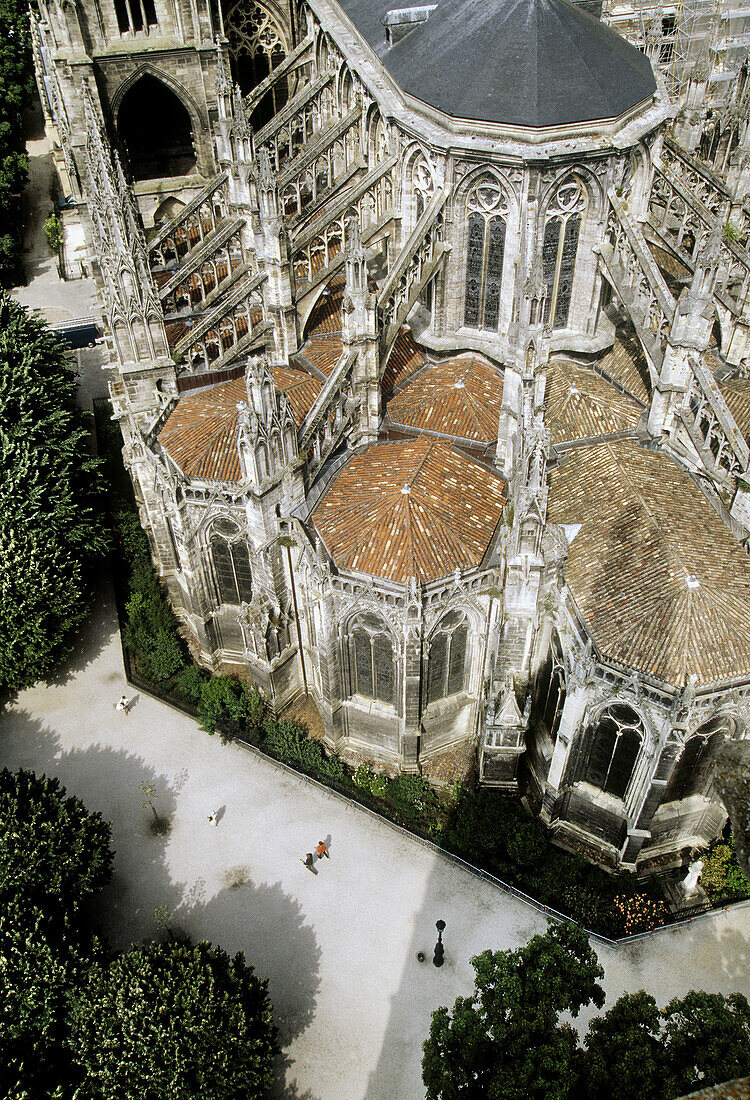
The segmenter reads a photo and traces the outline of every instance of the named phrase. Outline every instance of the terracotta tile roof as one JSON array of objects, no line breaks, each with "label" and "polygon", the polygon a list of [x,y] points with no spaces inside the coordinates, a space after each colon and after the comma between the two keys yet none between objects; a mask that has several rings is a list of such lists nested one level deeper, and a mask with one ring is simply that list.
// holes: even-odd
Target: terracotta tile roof
[{"label": "terracotta tile roof", "polygon": [[414,341],[410,330],[407,326],[403,326],[396,338],[388,359],[383,376],[382,386],[384,394],[389,392],[411,375],[425,363],[425,356],[420,348]]},{"label": "terracotta tile roof", "polygon": [[340,357],[343,349],[341,334],[341,309],[344,291],[344,278],[338,275],[327,287],[328,293],[319,299],[312,311],[306,327],[306,340],[301,350],[303,355],[319,370],[328,377]]},{"label": "terracotta tile roof", "polygon": [[321,381],[307,372],[292,366],[285,367],[277,366],[270,369],[277,390],[284,391],[289,399],[296,424],[299,428],[322,388]]},{"label": "terracotta tile roof", "polygon": [[717,383],[721,393],[732,415],[746,440],[750,437],[750,379],[738,379],[726,379]]},{"label": "terracotta tile roof", "polygon": [[642,411],[636,402],[622,394],[592,370],[569,362],[560,360],[549,363],[545,396],[545,421],[549,428],[552,443],[565,443],[635,428]]},{"label": "terracotta tile roof", "polygon": [[431,363],[400,391],[388,404],[388,413],[395,423],[488,443],[496,439],[500,411],[502,403],[503,373],[486,359],[475,356],[461,356],[438,363]]},{"label": "terracotta tile roof", "polygon": [[640,448],[634,441],[626,440],[573,450],[551,476],[548,517],[552,523],[582,525],[571,544],[564,576],[602,654],[678,687],[694,672],[701,684],[750,674],[750,560],[684,470],[665,455]]},{"label": "terracotta tile roof", "polygon": [[350,459],[312,513],[312,520],[338,565],[402,583],[413,577],[423,582],[447,575],[455,570],[479,565],[500,520],[505,502],[505,485],[502,479],[443,443],[423,438],[400,443],[381,443]]},{"label": "terracotta tile roof", "polygon": [[325,375],[329,375],[340,358],[343,348],[342,340],[340,335],[323,334],[309,337],[301,349],[302,354],[308,361]]},{"label": "terracotta tile roof", "polygon": [[173,460],[188,478],[237,482],[241,480],[241,471],[237,446],[237,404],[248,399],[244,376],[195,393],[182,396],[159,434],[159,441]]},{"label": "terracotta tile roof", "polygon": [[613,347],[600,361],[601,368],[609,376],[645,405],[650,403],[651,383],[648,368],[645,358],[635,335],[631,334],[618,334]]},{"label": "terracotta tile roof", "polygon": [[[181,397],[159,434],[159,442],[187,477],[235,482],[241,481],[241,470],[237,448],[237,403],[249,401],[244,376]],[[320,380],[295,367],[274,367],[271,372],[277,389],[287,393],[298,428],[322,387]]]}]

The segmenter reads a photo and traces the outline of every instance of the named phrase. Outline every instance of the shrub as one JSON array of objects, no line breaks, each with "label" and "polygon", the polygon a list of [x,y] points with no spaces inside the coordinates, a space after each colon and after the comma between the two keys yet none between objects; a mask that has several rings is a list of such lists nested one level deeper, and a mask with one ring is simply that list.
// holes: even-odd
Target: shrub
[{"label": "shrub", "polygon": [[700,884],[712,900],[747,898],[750,894],[750,883],[742,871],[735,856],[733,840],[727,842],[720,841],[712,845],[704,860],[704,866],[700,880]]},{"label": "shrub", "polygon": [[175,675],[172,687],[176,693],[186,700],[192,703],[197,703],[201,697],[203,687],[208,678],[208,673],[195,665],[188,665]]},{"label": "shrub", "polygon": [[336,756],[327,756],[321,744],[308,737],[304,728],[292,722],[278,721],[267,723],[264,729],[265,744],[269,750],[283,760],[302,764],[305,768],[339,784],[345,784],[348,779],[348,773],[342,761]]},{"label": "shrub", "polygon": [[356,786],[367,791],[376,798],[384,799],[386,795],[388,786],[388,778],[384,775],[379,773],[375,773],[364,764],[360,764],[354,773],[353,780]]},{"label": "shrub", "polygon": [[422,820],[437,810],[437,799],[435,793],[426,780],[418,776],[410,775],[400,775],[392,779],[388,780],[386,788],[386,799],[397,813],[411,821]]},{"label": "shrub", "polygon": [[[257,688],[236,678],[224,675],[211,676],[202,685],[198,708],[201,727],[210,734],[215,733],[218,726],[228,720],[243,729],[250,725],[257,726],[261,725],[265,704]],[[222,735],[224,739],[229,739],[226,730]]]},{"label": "shrub", "polygon": [[542,823],[535,819],[531,819],[525,822],[519,822],[519,827],[512,832],[507,838],[506,845],[508,856],[513,863],[522,867],[534,866],[542,862],[548,851],[549,845],[547,831]]},{"label": "shrub", "polygon": [[43,228],[50,249],[54,254],[58,253],[63,240],[63,227],[60,218],[52,211],[44,222]]}]

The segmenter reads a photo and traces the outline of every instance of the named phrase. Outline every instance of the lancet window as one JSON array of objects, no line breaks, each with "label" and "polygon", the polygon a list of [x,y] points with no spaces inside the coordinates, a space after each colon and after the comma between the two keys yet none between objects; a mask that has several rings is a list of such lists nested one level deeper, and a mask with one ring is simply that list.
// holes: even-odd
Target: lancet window
[{"label": "lancet window", "polygon": [[351,687],[352,693],[393,705],[395,700],[395,678],[393,645],[390,634],[381,618],[377,615],[368,613],[359,617],[353,626],[350,635],[351,643]]},{"label": "lancet window", "polygon": [[488,175],[480,179],[470,192],[467,199],[467,240],[464,324],[470,328],[496,331],[499,323],[508,202],[504,189],[495,177]]},{"label": "lancet window", "polygon": [[583,781],[617,798],[623,799],[630,783],[645,731],[642,719],[632,708],[624,704],[615,704],[606,708],[599,717],[597,722],[588,732],[584,749]]},{"label": "lancet window", "polygon": [[247,545],[241,538],[235,524],[227,520],[217,520],[213,526],[210,539],[211,556],[216,587],[220,603],[237,606],[250,601],[252,594],[252,576]]},{"label": "lancet window", "polygon": [[428,704],[461,692],[465,684],[467,647],[468,643],[468,626],[462,612],[450,612],[442,620],[430,643],[428,670]]},{"label": "lancet window", "polygon": [[705,793],[710,785],[716,750],[724,739],[731,736],[734,730],[734,721],[726,717],[718,717],[700,726],[688,740],[675,766],[664,794],[664,802],[676,801],[687,798],[692,795]]},{"label": "lancet window", "polygon": [[565,672],[561,644],[556,631],[552,636],[550,651],[538,677],[535,696],[535,715],[537,722],[543,726],[552,740],[555,740],[561,720],[566,691],[565,684]]},{"label": "lancet window", "polygon": [[153,0],[114,0],[114,6],[120,33],[139,32],[151,26],[157,26],[157,19]]},{"label": "lancet window", "polygon": [[[249,92],[264,80],[286,57],[286,48],[281,31],[269,13],[257,3],[248,3],[244,0],[229,0],[225,7],[224,21],[233,72],[243,92]],[[288,99],[287,79],[283,77],[276,81],[253,114],[253,124],[259,128],[278,111]]]},{"label": "lancet window", "polygon": [[414,222],[418,221],[421,217],[433,196],[435,187],[433,173],[424,155],[420,153],[414,160],[411,171],[412,190],[414,195],[415,211]]},{"label": "lancet window", "polygon": [[577,251],[583,216],[586,209],[587,190],[576,176],[568,178],[561,184],[548,208],[542,248],[543,277],[545,292],[544,322],[556,329],[566,327],[571,303]]}]

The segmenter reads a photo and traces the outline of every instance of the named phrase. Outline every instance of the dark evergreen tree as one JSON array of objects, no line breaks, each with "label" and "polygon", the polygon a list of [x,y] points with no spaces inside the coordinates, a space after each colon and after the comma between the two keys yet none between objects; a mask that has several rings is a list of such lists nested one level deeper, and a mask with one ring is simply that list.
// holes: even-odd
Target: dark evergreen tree
[{"label": "dark evergreen tree", "polygon": [[61,344],[43,323],[5,295],[0,296],[0,685],[19,690],[51,672],[70,644],[71,634],[86,614],[88,568],[105,551],[106,535],[96,511],[100,497],[99,461],[90,454],[89,437],[82,416],[74,406],[75,384]]},{"label": "dark evergreen tree", "polygon": [[72,1016],[71,1044],[83,1072],[79,1095],[82,1100],[201,1100],[254,1100],[265,1095],[272,1081],[277,1039],[265,982],[258,979],[240,953],[231,960],[225,952],[206,943],[192,945],[168,942],[133,949],[107,966],[95,966],[75,1005]]}]

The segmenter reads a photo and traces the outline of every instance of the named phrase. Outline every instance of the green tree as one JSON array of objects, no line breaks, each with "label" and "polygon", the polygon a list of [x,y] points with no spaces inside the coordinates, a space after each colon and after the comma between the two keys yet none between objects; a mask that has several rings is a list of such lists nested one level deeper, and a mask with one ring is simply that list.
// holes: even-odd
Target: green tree
[{"label": "green tree", "polygon": [[641,1100],[668,1100],[673,1095],[666,1084],[666,1058],[661,1039],[661,1014],[653,997],[645,992],[623,995],[605,1015],[591,1021],[585,1040],[584,1077],[585,1084],[583,1093],[588,1100],[632,1100],[637,1097]]},{"label": "green tree", "polygon": [[57,780],[37,776],[28,771],[11,772],[0,771],[0,1029],[3,1055],[0,1061],[0,1096],[50,1096],[53,1087],[70,1078],[70,1061],[66,1044],[68,1000],[98,950],[86,921],[86,904],[111,876],[110,826],[97,814],[88,813],[79,799],[68,795]]},{"label": "green tree", "polygon": [[750,1075],[750,1006],[745,996],[735,992],[729,996],[693,990],[683,998],[671,1000],[664,1010],[666,1020],[664,1041],[671,1080],[671,1096],[683,1095],[714,1084]]},{"label": "green tree", "polygon": [[598,980],[604,974],[582,928],[562,923],[531,939],[527,945],[515,951],[485,952],[471,960],[476,973],[474,996],[456,999],[452,1014],[444,1006],[433,1014],[430,1036],[424,1045],[423,1072],[427,1100],[501,1100],[562,1100],[575,1094],[580,1069],[577,1036],[571,1027],[558,1021],[564,1011],[576,1016],[582,1007],[592,1002],[600,1008],[605,998]]},{"label": "green tree", "polygon": [[69,646],[73,629],[81,623],[86,611],[89,567],[106,549],[106,537],[96,511],[101,493],[100,462],[90,454],[89,434],[74,404],[75,384],[60,343],[39,320],[6,295],[0,295],[0,685],[19,690],[51,672]]},{"label": "green tree", "polygon": [[71,1046],[82,1068],[81,1100],[205,1100],[253,1100],[264,1095],[272,1082],[276,1037],[265,981],[259,980],[240,954],[231,959],[225,952],[206,943],[191,945],[170,942],[137,948],[114,960],[108,967],[95,966],[72,1011]]},{"label": "green tree", "polygon": [[20,194],[26,181],[28,164],[25,152],[22,122],[22,111],[30,101],[34,87],[28,4],[23,0],[0,0],[0,227],[0,285],[10,285],[15,273],[21,229],[21,211]]}]

